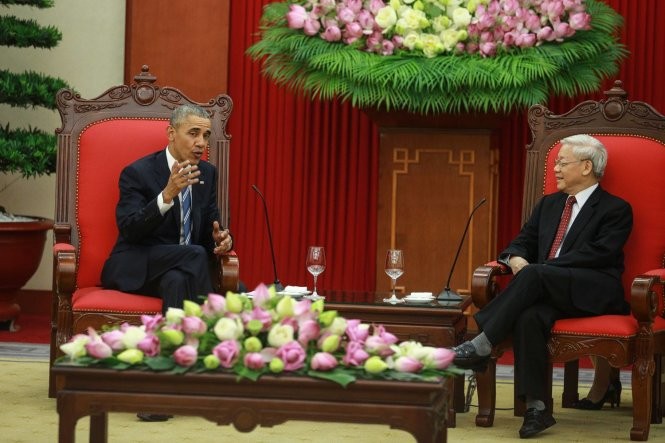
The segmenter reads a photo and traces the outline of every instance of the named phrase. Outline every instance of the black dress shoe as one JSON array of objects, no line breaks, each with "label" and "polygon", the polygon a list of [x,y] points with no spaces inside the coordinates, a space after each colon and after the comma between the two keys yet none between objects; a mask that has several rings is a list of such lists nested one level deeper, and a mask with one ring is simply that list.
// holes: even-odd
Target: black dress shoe
[{"label": "black dress shoe", "polygon": [[471,343],[467,341],[451,349],[455,352],[455,357],[452,363],[459,368],[464,369],[470,369],[474,371],[483,372],[487,368],[487,364],[490,358],[490,355],[482,356],[478,355],[475,348]]},{"label": "black dress shoe", "polygon": [[147,422],[162,422],[166,421],[171,418],[173,418],[173,415],[162,414],[144,413],[137,413],[137,417],[142,421]]},{"label": "black dress shoe", "polygon": [[528,408],[525,414],[523,424],[519,431],[520,438],[529,438],[556,424],[556,422],[552,415],[546,410],[539,411],[535,408]]}]

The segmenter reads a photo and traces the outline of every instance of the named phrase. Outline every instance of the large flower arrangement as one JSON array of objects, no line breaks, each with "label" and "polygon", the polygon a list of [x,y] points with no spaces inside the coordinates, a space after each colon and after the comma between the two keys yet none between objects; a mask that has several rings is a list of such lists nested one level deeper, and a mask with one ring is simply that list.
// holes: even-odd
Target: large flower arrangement
[{"label": "large flower arrangement", "polygon": [[277,82],[324,99],[341,98],[361,107],[379,107],[404,109],[415,112],[504,111],[545,101],[550,93],[570,95],[597,90],[603,78],[614,75],[627,50],[618,42],[618,30],[622,23],[621,16],[600,0],[296,0],[266,5],[261,22],[261,39],[247,51],[254,59],[263,60],[264,73]]},{"label": "large flower arrangement", "polygon": [[441,377],[462,373],[451,364],[455,354],[449,349],[428,347],[413,341],[398,343],[397,338],[380,325],[371,325],[339,316],[336,311],[325,311],[323,301],[295,300],[289,296],[277,295],[273,289],[260,284],[250,298],[243,294],[227,293],[226,297],[210,293],[202,305],[186,300],[183,309],[169,309],[165,315],[143,316],[141,326],[124,325],[103,332],[90,329],[87,334],[78,334],[60,348],[65,354],[56,364],[106,367],[120,370],[132,368],[179,373],[211,371],[226,371],[254,380],[267,373],[278,374],[283,372],[327,379],[345,386],[359,378],[376,378],[406,380],[437,380]]}]

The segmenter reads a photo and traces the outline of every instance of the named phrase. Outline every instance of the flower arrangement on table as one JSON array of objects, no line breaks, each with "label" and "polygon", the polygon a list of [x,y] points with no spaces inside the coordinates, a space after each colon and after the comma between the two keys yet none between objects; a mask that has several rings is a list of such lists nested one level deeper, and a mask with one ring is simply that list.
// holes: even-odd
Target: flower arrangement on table
[{"label": "flower arrangement on table", "polygon": [[170,308],[165,315],[143,316],[141,326],[124,325],[103,332],[90,329],[87,334],[78,334],[60,347],[64,354],[56,364],[105,367],[120,370],[133,368],[176,373],[215,371],[234,372],[238,377],[256,380],[263,374],[291,373],[330,380],[345,386],[359,378],[432,381],[463,372],[451,365],[454,355],[450,349],[429,347],[413,341],[398,342],[397,338],[380,325],[372,325],[339,316],[336,311],[325,311],[323,299],[313,302],[307,299],[295,300],[287,295],[277,295],[273,287],[258,285],[251,298],[244,294],[228,293],[224,296],[210,293],[202,305],[186,300],[183,309]]},{"label": "flower arrangement on table", "polygon": [[293,0],[266,5],[261,21],[261,39],[247,50],[255,60],[262,60],[264,73],[278,84],[285,85],[323,99],[341,98],[361,107],[382,107],[416,112],[503,111],[546,101],[550,93],[572,96],[597,90],[603,78],[617,74],[619,63],[628,53],[618,40],[618,32],[623,20],[611,7],[599,0]]}]

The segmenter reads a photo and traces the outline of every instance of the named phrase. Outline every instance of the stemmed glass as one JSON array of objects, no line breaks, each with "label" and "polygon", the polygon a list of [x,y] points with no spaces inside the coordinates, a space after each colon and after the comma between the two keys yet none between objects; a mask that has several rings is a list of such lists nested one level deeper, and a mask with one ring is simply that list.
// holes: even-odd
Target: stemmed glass
[{"label": "stemmed glass", "polygon": [[399,303],[403,303],[404,299],[397,299],[395,289],[396,281],[404,272],[404,259],[402,250],[392,249],[388,249],[385,262],[385,272],[391,279],[392,293],[391,297],[383,300],[385,302],[394,304]]},{"label": "stemmed glass", "polygon": [[308,298],[313,300],[317,300],[324,297],[319,296],[317,292],[317,277],[325,270],[326,264],[325,251],[323,246],[310,246],[308,249],[306,264],[308,272],[313,275],[313,293]]}]

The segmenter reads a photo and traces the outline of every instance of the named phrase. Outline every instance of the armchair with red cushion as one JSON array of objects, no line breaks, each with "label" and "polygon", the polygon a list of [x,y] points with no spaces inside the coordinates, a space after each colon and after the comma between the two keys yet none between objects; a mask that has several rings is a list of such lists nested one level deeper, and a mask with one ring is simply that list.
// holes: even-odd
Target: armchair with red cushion
[{"label": "armchair with red cushion", "polygon": [[[565,369],[562,407],[570,407],[577,399],[579,359],[586,356],[605,357],[614,368],[632,367],[633,424],[630,434],[632,440],[647,440],[651,422],[662,422],[661,360],[665,350],[665,321],[663,317],[663,287],[665,272],[665,200],[661,197],[665,184],[665,117],[645,102],[629,101],[618,80],[603,100],[582,102],[565,114],[555,115],[544,106],[536,105],[529,110],[528,118],[533,140],[527,150],[522,216],[524,222],[540,196],[557,191],[552,168],[563,138],[582,133],[594,136],[604,143],[608,151],[608,164],[601,184],[605,189],[629,202],[633,208],[634,218],[633,230],[625,248],[624,286],[626,299],[631,304],[631,314],[557,320],[553,328],[548,345],[550,363],[565,363]],[[493,425],[496,399],[496,361],[511,344],[506,342],[495,347],[487,371],[476,373],[479,406],[476,421],[477,426]],[[472,299],[480,310],[499,294],[503,279],[509,278],[510,270],[494,261],[475,270],[472,281]],[[524,403],[515,398],[515,415],[524,413]],[[551,396],[552,372],[545,381],[550,389],[549,409],[554,408]]]},{"label": "armchair with red cushion", "polygon": [[[82,98],[71,90],[59,90],[56,99],[63,126],[58,131],[58,150],[53,277],[53,290],[50,356],[51,365],[60,352],[59,347],[75,334],[85,332],[90,326],[96,329],[124,322],[139,324],[141,315],[161,313],[162,298],[138,295],[100,288],[100,278],[102,267],[116,240],[118,233],[115,220],[115,208],[119,195],[118,180],[121,170],[130,163],[148,154],[165,148],[168,142],[166,130],[172,110],[183,103],[195,103],[177,89],[156,85],[156,78],[145,65],[132,84],[112,87],[98,97],[90,100]],[[232,100],[222,93],[207,103],[197,103],[211,115],[212,133],[206,158],[219,170],[218,203],[222,225],[229,226],[228,185],[229,136],[226,132],[227,121],[232,109]],[[239,280],[237,255],[231,250],[209,271],[214,273],[215,289],[221,292],[238,289]],[[57,389],[51,376],[49,382],[49,395],[53,397]]]}]

